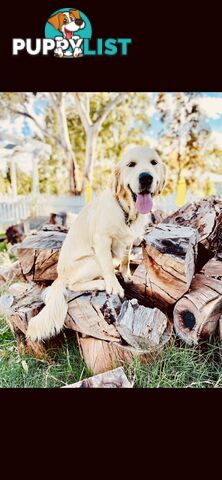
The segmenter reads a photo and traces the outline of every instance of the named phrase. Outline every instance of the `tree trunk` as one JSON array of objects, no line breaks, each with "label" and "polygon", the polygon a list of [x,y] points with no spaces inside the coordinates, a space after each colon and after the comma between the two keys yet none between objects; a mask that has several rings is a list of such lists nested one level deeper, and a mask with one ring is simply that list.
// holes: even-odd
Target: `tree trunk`
[{"label": "tree trunk", "polygon": [[64,98],[62,98],[59,109],[59,116],[60,122],[59,129],[61,137],[61,141],[63,146],[66,157],[66,161],[68,165],[69,175],[69,185],[70,193],[75,195],[79,194],[80,188],[79,171],[78,167],[76,163],[75,157],[70,140],[69,132],[68,127],[66,113],[65,111]]},{"label": "tree trunk", "polygon": [[83,184],[83,191],[84,189],[86,184],[88,181],[91,185],[93,178],[93,173],[95,160],[96,142],[98,133],[98,129],[95,126],[91,125],[93,126],[88,126],[86,133],[86,159],[84,175]]}]

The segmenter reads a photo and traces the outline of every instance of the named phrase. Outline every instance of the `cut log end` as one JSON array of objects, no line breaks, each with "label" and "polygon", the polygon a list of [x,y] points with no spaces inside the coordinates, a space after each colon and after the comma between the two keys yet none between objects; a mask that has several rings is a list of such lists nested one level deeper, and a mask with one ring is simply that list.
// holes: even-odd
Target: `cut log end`
[{"label": "cut log end", "polygon": [[[220,280],[201,273],[196,275],[192,282],[190,291],[176,303],[173,314],[175,331],[182,340],[189,344],[196,344],[201,340],[208,338],[216,332],[220,316],[222,312],[222,285]],[[211,271],[211,267],[209,266],[208,270]]]}]

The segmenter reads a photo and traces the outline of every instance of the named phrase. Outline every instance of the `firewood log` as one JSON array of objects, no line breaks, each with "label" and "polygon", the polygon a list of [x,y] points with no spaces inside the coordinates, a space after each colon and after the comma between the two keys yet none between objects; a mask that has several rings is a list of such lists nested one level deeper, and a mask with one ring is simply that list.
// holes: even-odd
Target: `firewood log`
[{"label": "firewood log", "polygon": [[163,223],[191,227],[198,231],[199,241],[205,248],[215,253],[218,247],[217,243],[218,233],[218,228],[222,221],[222,200],[210,197],[195,202],[189,203],[184,206],[171,215],[167,217],[163,220]]},{"label": "firewood log", "polygon": [[17,253],[21,266],[22,272],[24,276],[28,281],[43,282],[52,281],[57,278],[57,265],[59,252],[66,235],[64,232],[56,231],[48,232],[50,231],[40,231],[35,234],[30,235],[18,246]]},{"label": "firewood log", "polygon": [[65,326],[70,329],[72,329],[85,335],[88,335],[103,340],[114,342],[120,342],[121,340],[120,336],[114,324],[117,317],[117,313],[121,307],[121,302],[118,296],[114,295],[110,296],[104,292],[81,292],[77,293],[68,291],[68,314],[65,322]]},{"label": "firewood log", "polygon": [[133,275],[133,284],[127,287],[127,292],[133,291],[134,295],[141,300],[143,297],[158,307],[165,308],[173,304],[187,292],[191,283],[195,269],[195,261],[197,250],[197,234],[192,228],[161,224],[144,237],[143,248],[143,262],[138,266]]},{"label": "firewood log", "polygon": [[79,334],[77,334],[81,354],[88,368],[95,374],[102,373],[118,366],[131,363],[133,360],[138,359],[141,363],[148,364],[154,361],[161,353],[164,345],[170,340],[172,333],[172,324],[168,323],[167,327],[162,337],[159,345],[146,350],[139,348],[135,348],[127,345],[123,345],[117,342],[109,342],[90,337],[84,337]]},{"label": "firewood log", "polygon": [[214,334],[218,326],[219,320],[222,314],[222,262],[214,258],[208,262],[199,274],[196,274],[191,284],[190,291],[187,293],[176,303],[173,314],[174,325],[176,332],[180,338],[189,344],[197,344],[200,340],[208,338],[213,334]]},{"label": "firewood log", "polygon": [[113,370],[100,374],[91,377],[75,383],[61,388],[132,388],[132,383],[130,383],[122,367],[120,367]]},{"label": "firewood log", "polygon": [[131,346],[138,348],[147,349],[154,346],[159,345],[161,337],[163,334],[167,326],[167,319],[166,315],[156,308],[152,309],[139,305],[137,299],[132,299],[134,300],[124,302],[117,320],[117,328],[122,338]]},{"label": "firewood log", "polygon": [[22,292],[17,299],[16,297],[10,310],[12,311],[6,317],[11,329],[15,335],[19,352],[22,355],[29,353],[33,354],[36,358],[45,359],[49,359],[55,351],[64,341],[63,334],[57,336],[43,342],[34,342],[27,338],[26,334],[29,320],[34,316],[37,315],[44,305],[40,295],[43,287],[27,285],[27,290]]}]

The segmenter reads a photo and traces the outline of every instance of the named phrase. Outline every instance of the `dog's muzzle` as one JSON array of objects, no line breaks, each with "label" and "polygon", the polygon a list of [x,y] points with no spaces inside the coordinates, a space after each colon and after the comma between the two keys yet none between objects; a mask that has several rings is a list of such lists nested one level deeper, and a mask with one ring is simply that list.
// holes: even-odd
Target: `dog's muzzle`
[{"label": "dog's muzzle", "polygon": [[83,20],[81,19],[75,19],[75,23],[77,26],[81,26],[83,24]]},{"label": "dog's muzzle", "polygon": [[150,190],[151,186],[153,182],[153,176],[147,172],[143,172],[139,175],[139,179],[140,193],[148,193]]}]

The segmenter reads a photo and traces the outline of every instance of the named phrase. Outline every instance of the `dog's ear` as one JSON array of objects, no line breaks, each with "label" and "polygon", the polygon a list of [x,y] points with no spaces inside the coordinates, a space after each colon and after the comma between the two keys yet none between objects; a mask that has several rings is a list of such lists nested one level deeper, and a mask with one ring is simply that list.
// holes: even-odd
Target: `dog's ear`
[{"label": "dog's ear", "polygon": [[69,13],[76,19],[80,19],[81,18],[80,15],[79,10],[70,10]]},{"label": "dog's ear", "polygon": [[165,185],[166,181],[167,168],[165,164],[163,163],[162,162],[161,168],[160,181],[158,185],[157,195],[159,195],[162,191]]},{"label": "dog's ear", "polygon": [[59,30],[59,29],[61,25],[62,15],[63,14],[59,13],[53,16],[48,18],[48,22],[57,30]]},{"label": "dog's ear", "polygon": [[114,196],[117,196],[119,193],[121,189],[120,174],[120,169],[117,165],[114,170],[111,176],[110,181],[110,187],[112,192]]}]

